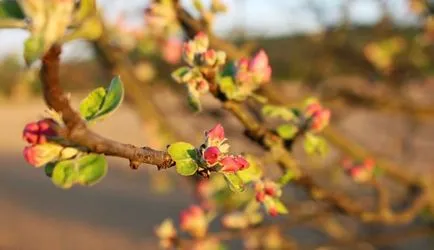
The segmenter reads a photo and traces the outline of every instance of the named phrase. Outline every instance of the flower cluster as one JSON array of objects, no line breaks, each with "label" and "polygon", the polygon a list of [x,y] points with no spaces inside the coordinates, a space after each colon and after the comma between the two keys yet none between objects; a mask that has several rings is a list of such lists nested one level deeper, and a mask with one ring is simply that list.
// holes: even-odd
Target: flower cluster
[{"label": "flower cluster", "polygon": [[369,181],[374,177],[375,167],[375,163],[372,159],[368,158],[361,162],[354,162],[348,159],[344,159],[342,163],[342,166],[348,176],[354,181],[358,183],[365,183]]},{"label": "flower cluster", "polygon": [[199,206],[195,205],[191,205],[188,209],[182,211],[180,215],[180,227],[182,230],[187,232],[194,237],[199,238],[201,238],[205,236],[207,232],[208,226],[208,221],[205,214],[204,210]]},{"label": "flower cluster", "polygon": [[226,61],[226,54],[222,51],[216,51],[212,49],[209,49],[209,38],[205,33],[201,32],[195,36],[193,40],[184,43],[182,50],[183,59],[189,65],[186,67],[181,67],[172,73],[172,77],[177,83],[187,84],[187,88],[189,92],[189,100],[192,107],[196,110],[200,110],[199,95],[207,92],[210,88],[208,79],[213,77],[222,65],[224,65]]},{"label": "flower cluster", "polygon": [[155,229],[155,233],[160,240],[160,245],[163,249],[167,249],[172,248],[177,237],[177,231],[173,224],[172,220],[168,219],[166,219]]},{"label": "flower cluster", "polygon": [[238,83],[242,86],[257,86],[266,83],[270,81],[271,77],[272,70],[269,64],[269,60],[267,55],[264,50],[260,50],[251,60],[246,59],[242,59],[237,62],[236,67],[236,79]]},{"label": "flower cluster", "polygon": [[309,125],[308,124],[308,129],[312,132],[320,132],[328,125],[330,120],[331,112],[330,110],[323,107],[321,105],[318,101],[314,100],[307,104],[307,105],[304,112],[305,117]]},{"label": "flower cluster", "polygon": [[240,101],[245,100],[247,97],[252,96],[253,92],[255,91],[264,84],[270,81],[272,69],[269,63],[268,55],[262,50],[261,50],[250,59],[240,59],[239,61],[227,64],[223,71],[220,73],[219,83],[220,89],[226,96],[229,99]]},{"label": "flower cluster", "polygon": [[264,204],[266,208],[268,213],[272,216],[277,216],[279,213],[280,207],[278,206],[282,203],[280,203],[279,198],[282,194],[282,191],[280,186],[276,183],[270,180],[260,180],[255,183],[256,200],[261,203]]},{"label": "flower cluster", "polygon": [[[197,205],[193,205],[188,208],[180,212],[180,230],[186,232],[196,239],[195,247],[190,249],[215,249],[213,248],[201,248],[198,246],[207,246],[212,242],[207,242],[204,238],[208,232],[209,219],[206,212],[203,208]],[[165,249],[172,249],[175,245],[178,235],[177,231],[173,224],[172,220],[166,219],[156,228],[155,232],[157,236],[160,240],[160,246]],[[214,242],[211,245],[219,244],[219,242]]]},{"label": "flower cluster", "polygon": [[157,36],[164,36],[173,32],[178,29],[175,10],[174,6],[172,1],[158,1],[160,2],[153,1],[145,10],[144,20],[147,25],[150,32]]},{"label": "flower cluster", "polygon": [[202,146],[201,154],[203,161],[205,161],[208,167],[214,167],[218,166],[220,172],[229,173],[234,173],[240,170],[246,169],[250,165],[247,161],[243,156],[239,155],[236,156],[232,155],[228,155],[229,146],[226,142],[225,134],[224,129],[219,123],[215,127],[205,133],[206,137],[206,142]]},{"label": "flower cluster", "polygon": [[58,136],[57,132],[61,125],[53,119],[49,118],[47,118],[34,122],[28,123],[23,130],[23,138],[29,145],[24,148],[23,153],[25,160],[31,165],[35,167],[40,167],[46,165],[47,163],[59,160],[68,159],[74,156],[78,153],[77,149],[69,147],[65,147],[56,143]]}]

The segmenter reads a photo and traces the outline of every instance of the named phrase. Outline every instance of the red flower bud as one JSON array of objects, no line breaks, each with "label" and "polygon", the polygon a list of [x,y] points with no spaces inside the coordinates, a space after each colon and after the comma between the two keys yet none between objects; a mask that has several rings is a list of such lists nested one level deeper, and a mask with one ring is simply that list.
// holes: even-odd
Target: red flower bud
[{"label": "red flower bud", "polygon": [[261,191],[259,192],[257,192],[255,197],[257,201],[261,203],[264,202],[266,194],[264,193],[266,192]]},{"label": "red flower bud", "polygon": [[219,151],[218,147],[212,146],[213,147],[208,147],[204,152],[204,158],[207,163],[211,165],[216,164],[220,155],[220,149]]},{"label": "red flower bud", "polygon": [[278,215],[278,211],[276,207],[275,206],[271,206],[268,210],[269,215],[273,216],[274,217]]},{"label": "red flower bud", "polygon": [[245,169],[249,167],[249,163],[248,162],[244,157],[240,156],[236,156],[234,159],[237,164],[238,164],[239,168],[239,170],[241,170]]},{"label": "red flower bud", "polygon": [[219,162],[224,166],[221,169],[222,172],[229,172],[233,173],[239,170],[240,166],[239,165],[235,160],[233,156],[228,156],[224,158]]},{"label": "red flower bud", "polygon": [[56,136],[57,123],[54,120],[50,119],[44,119],[37,122],[30,123],[26,125],[23,131],[23,139],[27,141],[28,143],[33,144],[41,144],[47,142],[48,138],[51,137]]}]

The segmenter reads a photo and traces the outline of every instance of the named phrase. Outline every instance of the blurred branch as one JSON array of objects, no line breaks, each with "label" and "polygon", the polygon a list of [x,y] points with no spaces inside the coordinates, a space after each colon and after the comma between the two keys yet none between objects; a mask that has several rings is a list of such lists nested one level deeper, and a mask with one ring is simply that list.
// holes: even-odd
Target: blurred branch
[{"label": "blurred branch", "polygon": [[0,28],[2,29],[9,28],[26,29],[28,24],[25,20],[21,19],[11,19],[13,18],[7,19],[1,19],[0,17]]},{"label": "blurred branch", "polygon": [[[397,232],[385,233],[378,235],[373,235],[354,240],[349,241],[335,240],[325,244],[322,244],[321,247],[325,249],[339,247],[347,247],[352,248],[358,244],[367,243],[376,246],[384,246],[397,245],[401,242],[412,239],[434,235],[434,229],[430,227],[418,227],[407,230]],[[319,249],[319,246],[303,246],[302,250],[303,249]]]},{"label": "blurred branch", "polygon": [[45,100],[48,106],[61,114],[66,127],[60,131],[64,138],[72,142],[85,147],[91,151],[97,153],[129,159],[131,168],[136,168],[143,163],[155,165],[160,169],[164,169],[172,167],[174,163],[168,153],[163,151],[159,151],[146,147],[141,148],[135,146],[114,141],[103,137],[95,133],[88,129],[85,122],[76,111],[74,111],[70,105],[69,100],[63,92],[60,85],[59,76],[59,67],[61,47],[57,45],[53,45],[49,50],[42,58],[42,67],[40,72],[40,76],[43,87],[43,92]]}]

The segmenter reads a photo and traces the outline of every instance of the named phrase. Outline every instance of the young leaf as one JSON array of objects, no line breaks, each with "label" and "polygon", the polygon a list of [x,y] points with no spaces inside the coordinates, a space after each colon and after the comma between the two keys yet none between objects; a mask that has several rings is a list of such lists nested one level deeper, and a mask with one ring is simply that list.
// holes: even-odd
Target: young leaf
[{"label": "young leaf", "polygon": [[0,1],[0,18],[9,18],[24,19],[24,14],[20,6],[19,5],[18,1],[8,1],[2,0],[4,1]]},{"label": "young leaf", "polygon": [[44,169],[46,176],[51,178],[53,174],[54,168],[56,164],[57,163],[49,163],[45,165]]},{"label": "young leaf", "polygon": [[61,188],[66,189],[70,188],[76,181],[78,177],[78,173],[75,167],[75,163],[74,160],[67,160],[65,161],[61,161],[56,164],[52,173],[52,174],[51,178],[53,183],[57,186]]},{"label": "young leaf", "polygon": [[295,135],[297,134],[298,130],[297,126],[293,124],[283,124],[277,128],[277,132],[283,139],[287,139],[288,140],[294,138]]},{"label": "young leaf", "polygon": [[196,150],[194,146],[188,143],[184,142],[178,142],[170,145],[167,150],[172,159],[176,162],[176,169],[179,174],[184,176],[188,176],[192,175],[196,172],[198,168],[198,164],[196,162],[197,155],[196,154]]},{"label": "young leaf", "polygon": [[79,167],[79,171],[78,169],[79,175],[78,180],[80,184],[90,186],[95,184],[101,180],[105,176],[107,172],[107,163],[104,155],[96,154],[90,154],[76,160]]},{"label": "young leaf", "polygon": [[80,3],[79,8],[75,11],[74,16],[74,22],[80,22],[84,20],[88,17],[95,13],[96,13],[96,1],[94,0],[81,0]]},{"label": "young leaf", "polygon": [[38,59],[43,54],[45,49],[43,37],[42,37],[38,35],[35,36],[33,35],[27,39],[24,43],[24,58],[27,65],[30,65]]},{"label": "young leaf", "polygon": [[221,78],[220,79],[218,82],[221,92],[223,92],[226,96],[229,99],[233,99],[236,94],[237,89],[232,77],[230,76],[226,76]]},{"label": "young leaf", "polygon": [[287,170],[284,175],[279,178],[278,183],[282,186],[286,185],[288,183],[296,177],[293,171],[291,170]]},{"label": "young leaf", "polygon": [[90,93],[80,104],[80,113],[85,120],[90,121],[103,118],[113,112],[119,107],[123,100],[124,95],[124,91],[123,84],[118,75],[112,80],[110,85],[107,90],[102,88],[98,88]]},{"label": "young leaf", "polygon": [[189,76],[192,76],[192,73],[189,67],[185,66],[186,67],[181,67],[174,71],[171,75],[174,80],[178,83],[183,83],[189,80],[190,80],[191,77]]},{"label": "young leaf", "polygon": [[191,109],[195,112],[200,112],[201,110],[201,104],[199,96],[199,93],[194,88],[189,86],[188,89],[188,103]]},{"label": "young leaf", "polygon": [[293,112],[289,109],[285,107],[272,105],[265,105],[262,110],[262,113],[267,116],[272,117],[277,117],[287,121],[293,120],[294,116]]},{"label": "young leaf", "polygon": [[279,214],[287,214],[288,212],[287,208],[286,207],[279,199],[276,199],[274,200],[276,208]]},{"label": "young leaf", "polygon": [[235,192],[240,192],[244,191],[244,184],[241,178],[235,173],[225,173],[223,174],[225,178],[225,179],[228,184],[230,189]]},{"label": "young leaf", "polygon": [[104,88],[100,87],[91,92],[85,99],[81,102],[79,110],[82,117],[87,120],[91,120],[92,118],[96,116],[100,109],[106,95],[106,91]]},{"label": "young leaf", "polygon": [[324,156],[327,152],[328,150],[327,143],[324,138],[320,137],[321,136],[316,136],[310,133],[307,133],[304,142],[304,147],[305,151],[308,155],[312,155],[317,153],[321,156]]}]

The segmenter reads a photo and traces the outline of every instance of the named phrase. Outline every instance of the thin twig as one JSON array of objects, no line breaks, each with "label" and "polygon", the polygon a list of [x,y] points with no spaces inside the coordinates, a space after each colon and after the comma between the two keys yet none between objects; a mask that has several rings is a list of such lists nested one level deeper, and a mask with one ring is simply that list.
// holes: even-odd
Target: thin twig
[{"label": "thin twig", "polygon": [[40,77],[42,82],[44,98],[48,106],[61,114],[66,127],[61,132],[62,136],[71,142],[87,148],[92,152],[125,158],[130,160],[130,167],[136,168],[143,163],[152,165],[156,165],[160,169],[164,169],[172,167],[174,163],[170,156],[167,152],[155,150],[147,147],[138,147],[131,145],[122,143],[105,138],[95,133],[88,129],[85,122],[76,111],[72,109],[68,99],[61,88],[59,77],[59,66],[61,47],[54,44],[42,59],[42,67],[40,73]]}]

